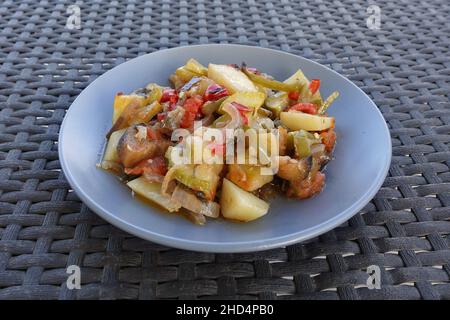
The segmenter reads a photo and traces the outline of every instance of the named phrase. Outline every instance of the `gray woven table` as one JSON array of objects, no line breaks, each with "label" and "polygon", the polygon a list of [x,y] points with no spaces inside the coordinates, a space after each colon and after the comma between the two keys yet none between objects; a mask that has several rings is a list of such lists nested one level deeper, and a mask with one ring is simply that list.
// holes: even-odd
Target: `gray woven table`
[{"label": "gray woven table", "polygon": [[[450,299],[450,154],[449,150],[450,112],[450,5],[449,1],[359,1],[346,0],[301,2],[297,1],[223,1],[219,0],[173,1],[21,1],[3,0],[0,8],[0,299],[106,299],[205,298],[246,299],[263,298],[296,299]],[[378,194],[363,210],[344,225],[307,243],[256,253],[234,254],[213,254],[182,251],[150,243],[125,233],[104,222],[79,201],[65,179],[58,162],[57,143],[59,126],[73,99],[97,76],[130,58],[164,48],[191,44],[216,42],[245,44],[279,49],[301,55],[329,66],[349,78],[372,97],[383,113],[391,131],[393,147],[393,159],[388,177]],[[66,288],[66,267],[73,264],[82,266],[82,285],[80,291]],[[370,264],[381,267],[381,289],[366,288],[367,268]],[[381,10],[380,30],[371,29],[366,25],[368,4],[377,4]],[[81,10],[81,29],[66,28],[68,6],[78,4]]]}]

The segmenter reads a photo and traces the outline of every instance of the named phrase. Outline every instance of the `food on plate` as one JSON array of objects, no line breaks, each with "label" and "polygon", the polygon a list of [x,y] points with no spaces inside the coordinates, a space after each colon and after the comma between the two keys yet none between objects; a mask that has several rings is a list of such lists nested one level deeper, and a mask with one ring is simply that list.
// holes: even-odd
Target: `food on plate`
[{"label": "food on plate", "polygon": [[281,82],[262,71],[243,64],[210,64],[206,67],[194,59],[190,59],[170,76],[171,88],[151,83],[130,93],[118,92],[114,98],[111,129],[106,134],[107,143],[102,160],[98,166],[116,175],[137,195],[170,212],[186,216],[196,224],[204,224],[208,218],[215,219],[221,217],[235,221],[248,222],[268,214],[270,198],[275,194],[282,194],[293,199],[305,199],[321,192],[325,184],[324,166],[331,160],[334,146],[336,142],[335,119],[327,113],[328,106],[338,97],[338,92],[334,92],[324,101],[320,95],[320,79],[308,80],[301,70],[295,71],[292,76]]}]

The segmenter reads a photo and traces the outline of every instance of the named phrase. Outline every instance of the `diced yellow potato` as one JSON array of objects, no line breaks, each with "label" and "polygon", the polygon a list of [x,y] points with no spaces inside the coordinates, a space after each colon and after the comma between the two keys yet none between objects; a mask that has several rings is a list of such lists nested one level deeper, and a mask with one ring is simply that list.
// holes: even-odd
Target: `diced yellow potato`
[{"label": "diced yellow potato", "polygon": [[136,124],[149,122],[154,116],[163,110],[163,109],[162,105],[157,101],[155,101],[150,104],[143,107],[131,117],[130,122],[132,124]]},{"label": "diced yellow potato", "polygon": [[161,184],[156,182],[150,182],[143,177],[138,178],[133,180],[127,183],[127,186],[131,188],[134,192],[143,197],[159,205],[164,208],[170,212],[174,212],[180,210],[180,205],[171,201],[171,198],[168,197],[161,194]]},{"label": "diced yellow potato", "polygon": [[254,191],[260,188],[273,180],[273,175],[260,175],[261,167],[249,165],[239,164],[229,164],[228,169],[227,178],[229,179],[241,188],[247,191]]},{"label": "diced yellow potato", "polygon": [[103,158],[103,161],[106,161],[119,162],[118,154],[117,151],[117,147],[120,139],[124,133],[126,129],[122,129],[112,133],[108,141]]},{"label": "diced yellow potato", "polygon": [[[266,95],[264,93],[260,92],[236,92],[224,100],[224,101],[221,105],[221,107],[226,104],[232,102],[236,102],[243,105],[253,109],[254,112],[259,108],[261,107],[265,100]],[[225,112],[220,107],[219,109],[219,113],[223,114]]]},{"label": "diced yellow potato", "polygon": [[183,66],[175,70],[175,75],[179,77],[180,80],[184,83],[186,83],[192,79],[193,77],[197,76],[197,74],[189,70],[184,66]]},{"label": "diced yellow potato", "polygon": [[216,83],[225,87],[232,93],[243,91],[250,92],[258,92],[258,89],[248,77],[242,72],[230,66],[225,65],[209,64],[208,69],[208,77],[215,81]]},{"label": "diced yellow potato", "polygon": [[301,70],[302,69],[298,69],[296,72],[283,82],[289,84],[291,84],[302,83],[300,84],[306,83],[308,84],[309,82],[305,75],[304,74]]},{"label": "diced yellow potato", "polygon": [[257,219],[263,216],[268,212],[269,204],[252,194],[240,188],[226,178],[223,182],[220,202],[222,215],[226,218],[245,222]]},{"label": "diced yellow potato", "polygon": [[208,69],[196,60],[192,58],[186,62],[185,66],[188,70],[197,74],[200,75],[206,76],[208,72]]},{"label": "diced yellow potato", "polygon": [[288,128],[291,130],[298,130],[303,129],[309,131],[320,131],[328,129],[334,125],[334,117],[329,117],[314,115],[309,114],[301,112],[293,111],[288,112],[281,112],[280,115],[281,122]]},{"label": "diced yellow potato", "polygon": [[139,101],[139,105],[142,107],[146,104],[146,100],[144,96],[134,95],[136,94],[133,94],[129,95],[116,95],[114,100],[114,104],[113,109],[114,107],[112,123],[114,124],[119,117],[128,105],[133,101]]}]

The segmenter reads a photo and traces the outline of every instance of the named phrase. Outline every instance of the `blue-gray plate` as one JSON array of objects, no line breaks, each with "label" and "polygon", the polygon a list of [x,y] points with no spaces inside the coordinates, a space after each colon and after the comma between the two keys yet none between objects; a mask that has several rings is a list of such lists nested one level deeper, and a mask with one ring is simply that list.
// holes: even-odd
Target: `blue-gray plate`
[{"label": "blue-gray plate", "polygon": [[[263,250],[291,244],[317,236],[343,223],[359,211],[373,198],[385,179],[391,161],[391,141],[387,126],[377,107],[365,93],[344,77],[324,66],[304,58],[283,52],[256,47],[221,44],[182,47],[159,51],[130,60],[105,73],[90,84],[75,100],[68,111],[61,127],[59,142],[59,154],[62,168],[69,182],[80,198],[96,213],[114,225],[136,236],[168,246],[196,251],[219,252],[239,252]],[[272,199],[269,213],[259,220],[247,223],[237,223],[221,219],[208,219],[205,226],[198,226],[177,215],[164,213],[133,198],[130,190],[114,176],[96,167],[105,143],[105,135],[111,125],[113,98],[118,91],[130,92],[151,82],[168,84],[168,76],[191,57],[206,65],[210,62],[227,64],[244,62],[280,79],[285,79],[300,67],[308,77],[321,79],[321,95],[325,97],[337,89],[341,94],[329,109],[329,114],[335,117],[338,139],[334,154],[335,159],[329,163],[326,169],[326,186],[321,194],[307,200],[289,200],[285,198]]]}]

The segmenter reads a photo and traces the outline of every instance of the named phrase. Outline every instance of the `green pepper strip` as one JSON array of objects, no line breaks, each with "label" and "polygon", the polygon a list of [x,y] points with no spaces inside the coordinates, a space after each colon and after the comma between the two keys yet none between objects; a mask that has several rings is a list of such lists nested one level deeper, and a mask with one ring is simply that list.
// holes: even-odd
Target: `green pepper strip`
[{"label": "green pepper strip", "polygon": [[339,96],[339,92],[338,91],[334,91],[326,100],[318,110],[318,114],[324,114],[325,112],[334,100]]},{"label": "green pepper strip", "polygon": [[252,81],[265,87],[273,90],[289,92],[298,91],[299,89],[298,85],[296,84],[289,84],[269,79],[261,75],[258,75],[249,71],[245,66],[244,67],[243,65],[242,70]]}]

